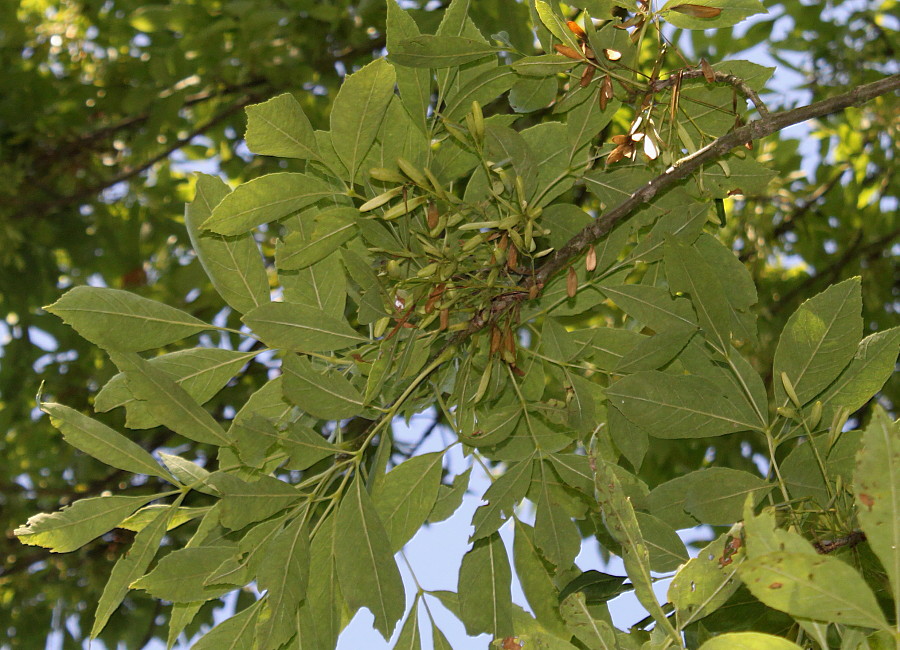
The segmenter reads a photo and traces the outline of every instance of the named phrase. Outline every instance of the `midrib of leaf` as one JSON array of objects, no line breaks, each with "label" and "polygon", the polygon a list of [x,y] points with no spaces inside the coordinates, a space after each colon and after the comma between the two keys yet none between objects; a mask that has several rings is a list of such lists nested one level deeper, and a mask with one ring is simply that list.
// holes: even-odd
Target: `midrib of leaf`
[{"label": "midrib of leaf", "polygon": [[82,433],[86,437],[108,449],[111,449],[142,465],[146,465],[147,459],[135,454],[131,448],[127,446],[119,447],[107,442],[100,436],[92,434],[89,430],[69,421],[68,424]]},{"label": "midrib of leaf", "polygon": [[488,543],[491,572],[490,570],[491,586],[491,607],[493,626],[491,633],[494,634],[499,630],[499,614],[498,609],[499,595],[497,589],[496,570],[494,552],[494,543]]},{"label": "midrib of leaf", "polygon": [[703,411],[695,408],[689,408],[680,404],[672,404],[660,401],[633,395],[627,395],[628,399],[645,402],[652,404],[686,412],[688,414],[692,413],[709,417],[713,419],[720,420],[735,425],[739,425],[751,429],[757,429],[755,425],[748,423],[729,417],[710,412]]},{"label": "midrib of leaf", "polygon": [[[541,464],[540,462],[541,470],[542,495],[547,508],[550,509],[552,505],[548,489],[548,480],[546,474],[546,469],[543,462]],[[560,537],[558,528],[554,525],[550,526],[556,548],[561,550],[562,546],[562,541]]]},{"label": "midrib of leaf", "polygon": [[365,340],[361,337],[345,334],[322,328],[290,321],[283,321],[271,319],[258,319],[259,321],[273,325],[278,325],[300,330],[307,330],[313,332],[325,334],[355,341],[360,341]]},{"label": "midrib of leaf", "polygon": [[[234,246],[226,237],[218,235],[221,239],[232,262],[232,268],[240,270],[239,277],[245,288],[247,296],[251,298],[255,306],[259,306],[255,293],[251,288],[247,280],[245,269],[241,269],[234,254]],[[206,193],[202,185],[198,184],[197,189],[198,197],[202,199],[207,209],[207,220],[212,213],[214,207],[210,203]],[[198,245],[199,241],[200,232],[198,233]]]},{"label": "midrib of leaf", "polygon": [[243,643],[241,639],[244,632],[249,626],[251,623],[255,624],[258,617],[251,613],[250,615],[246,616],[240,628],[236,632],[227,647],[227,650],[235,650],[239,647],[244,647],[238,645],[239,640]]},{"label": "midrib of leaf", "polygon": [[[106,516],[113,512],[123,509],[132,503],[137,503],[138,500],[134,502],[123,502],[114,508],[83,517],[75,521],[69,521],[41,531],[35,531],[27,532],[24,534],[38,535],[53,532],[62,531],[73,526],[77,526]],[[171,493],[155,495],[145,498],[144,503],[166,496]],[[71,511],[61,511],[57,512],[67,515],[71,515]],[[52,513],[45,521],[54,519]],[[142,505],[135,505],[133,510],[137,510]],[[103,498],[115,498],[113,497],[100,497]],[[71,507],[75,507],[73,503]],[[37,522],[40,524],[44,522]]]},{"label": "midrib of leaf", "polygon": [[363,488],[357,484],[357,494],[356,498],[360,513],[361,518],[363,521],[362,531],[368,550],[368,557],[372,566],[372,574],[375,580],[378,594],[378,603],[381,609],[382,618],[386,622],[390,621],[385,605],[384,589],[381,582],[381,577],[378,564],[376,560],[369,529],[366,519],[366,511],[363,507],[361,495],[359,491]]},{"label": "midrib of leaf", "polygon": [[245,216],[252,213],[266,210],[271,207],[275,206],[302,198],[309,198],[315,196],[319,196],[323,197],[332,195],[334,192],[326,191],[320,191],[316,192],[307,192],[282,199],[263,204],[259,204],[245,210],[237,212],[233,212],[224,217],[219,219],[219,224],[224,225],[236,221]]},{"label": "midrib of leaf", "polygon": [[[356,130],[352,151],[351,164],[349,170],[351,183],[356,175],[358,164],[362,159],[365,152],[360,153],[361,133],[362,129],[358,127]],[[376,84],[374,78],[369,85],[368,92],[364,105],[359,115],[367,116],[370,114],[369,107],[372,103],[376,90]]]},{"label": "midrib of leaf", "polygon": [[65,307],[64,312],[82,312],[91,314],[106,315],[137,319],[143,321],[157,322],[167,324],[192,327],[200,330],[207,329],[213,329],[213,327],[204,323],[198,324],[186,321],[182,321],[170,320],[157,317],[143,315],[132,312],[112,311],[108,311],[103,309],[93,308]]}]

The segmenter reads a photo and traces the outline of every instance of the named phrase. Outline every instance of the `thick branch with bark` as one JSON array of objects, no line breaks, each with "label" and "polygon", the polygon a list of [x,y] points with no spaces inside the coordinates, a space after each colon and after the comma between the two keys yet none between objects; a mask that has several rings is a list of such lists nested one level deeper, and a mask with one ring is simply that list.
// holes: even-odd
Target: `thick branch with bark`
[{"label": "thick branch with bark", "polygon": [[[544,263],[525,284],[526,290],[536,285],[539,291],[555,273],[565,268],[592,245],[604,237],[620,222],[624,220],[663,191],[670,188],[707,164],[723,157],[733,149],[776,133],[790,126],[838,112],[900,89],[900,74],[896,74],[806,106],[769,114],[734,130],[673,164],[669,169],[632,192],[627,199],[605,213],[574,236]],[[494,300],[490,309],[490,315],[480,312],[473,317],[468,326],[455,337],[453,343],[457,344],[481,329],[495,316],[512,308],[529,297],[528,291],[502,294]]]}]

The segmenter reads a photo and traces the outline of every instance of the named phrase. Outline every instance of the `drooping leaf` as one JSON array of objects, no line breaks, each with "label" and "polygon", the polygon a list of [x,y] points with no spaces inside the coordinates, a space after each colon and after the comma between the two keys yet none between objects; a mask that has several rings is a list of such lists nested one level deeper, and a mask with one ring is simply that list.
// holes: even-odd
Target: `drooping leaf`
[{"label": "drooping leaf", "polygon": [[280,302],[272,302],[261,306],[247,313],[242,319],[257,335],[271,347],[300,352],[313,352],[343,349],[366,341],[342,319],[335,318],[320,310],[303,305]]},{"label": "drooping leaf", "polygon": [[186,391],[177,384],[164,372],[133,353],[110,352],[110,356],[119,369],[125,374],[128,386],[132,394],[139,400],[144,400],[152,416],[166,427],[192,440],[199,442],[223,446],[229,445],[230,440],[220,426],[207,411],[202,408]]},{"label": "drooping leaf", "polygon": [[771,607],[795,616],[826,622],[831,622],[877,629],[888,629],[888,625],[871,590],[863,579],[851,566],[832,556],[803,554],[786,552],[775,552],[747,560],[738,567],[740,577],[756,598]]},{"label": "drooping leaf", "polygon": [[669,288],[672,293],[681,292],[689,295],[701,327],[708,341],[723,355],[727,354],[731,339],[731,310],[723,284],[728,279],[721,277],[722,268],[714,269],[708,264],[694,247],[669,239],[664,248],[664,258]]},{"label": "drooping leaf", "polygon": [[330,117],[332,139],[335,151],[349,172],[350,180],[355,180],[362,161],[374,141],[389,103],[393,95],[396,78],[394,68],[383,59],[377,59],[356,72],[345,77],[332,106]]},{"label": "drooping leaf", "polygon": [[26,524],[15,529],[14,533],[22,543],[47,548],[54,553],[66,553],[77,549],[99,536],[107,532],[139,508],[151,501],[160,498],[161,494],[135,497],[117,496],[105,496],[82,499],[53,513],[40,513],[29,518]]},{"label": "drooping leaf", "polygon": [[572,565],[581,548],[581,535],[571,517],[560,502],[555,492],[551,489],[557,480],[552,473],[548,462],[542,460],[537,467],[536,479],[539,483],[534,532],[534,541],[545,558],[562,571]]},{"label": "drooping leaf", "polygon": [[862,304],[860,282],[859,278],[851,278],[828,288],[823,292],[803,303],[790,317],[782,332],[774,357],[774,376],[779,380],[774,382],[776,406],[789,406],[790,401],[780,378],[784,372],[790,381],[802,405],[808,402],[836,379],[856,354],[862,328]]},{"label": "drooping leaf", "polygon": [[341,375],[328,371],[322,372],[314,369],[308,358],[290,354],[284,358],[283,365],[284,372],[283,386],[285,398],[316,418],[331,419],[341,419],[351,417],[361,412],[363,408],[363,397],[350,382]]},{"label": "drooping leaf", "polygon": [[302,108],[292,94],[284,93],[265,102],[249,106],[245,109],[247,114],[247,128],[245,139],[248,147],[252,152],[262,155],[315,160],[320,158],[314,132],[311,125]]},{"label": "drooping leaf", "polygon": [[892,422],[881,406],[876,406],[870,424],[864,431],[853,481],[859,521],[869,544],[881,562],[888,575],[894,596],[896,611],[900,610],[900,423]]},{"label": "drooping leaf", "polygon": [[90,635],[94,639],[102,631],[113,612],[118,608],[132,583],[143,575],[157,552],[161,541],[166,532],[168,521],[175,511],[174,507],[168,506],[157,512],[153,520],[137,534],[128,551],[118,559],[106,584],[96,609]]},{"label": "drooping leaf", "polygon": [[338,509],[335,525],[335,559],[342,592],[352,613],[362,607],[368,608],[375,618],[375,627],[385,638],[389,638],[395,625],[403,615],[405,608],[405,599],[401,576],[392,556],[390,541],[369,495],[360,479],[356,478],[351,484]]},{"label": "drooping leaf", "polygon": [[850,412],[854,412],[860,408],[880,390],[892,375],[900,348],[900,326],[869,335],[860,342],[854,357],[831,385],[818,397],[824,404],[822,419],[826,423],[841,406]]},{"label": "drooping leaf", "polygon": [[400,634],[394,647],[398,650],[420,650],[421,644],[417,608],[415,602],[412,608],[411,608],[403,625]]},{"label": "drooping leaf", "polygon": [[137,474],[145,474],[166,479],[166,474],[150,454],[134,442],[98,421],[64,405],[48,402],[42,402],[41,409],[50,416],[51,422],[63,435],[66,441],[76,448],[113,467]]},{"label": "drooping leaf", "polygon": [[311,647],[321,647],[330,648],[336,646],[338,636],[343,626],[342,614],[346,604],[341,593],[337,571],[335,547],[337,541],[335,531],[336,518],[333,514],[328,516],[320,526],[310,545],[310,570],[306,604],[310,608],[312,623],[311,629],[314,636],[310,640]]},{"label": "drooping leaf", "polygon": [[434,506],[437,499],[441,476],[443,453],[435,452],[414,457],[400,464],[389,472],[373,493],[372,497],[376,511],[383,523],[394,552],[398,551],[409,541],[422,525]]},{"label": "drooping leaf", "polygon": [[235,549],[224,546],[199,546],[179,549],[163,557],[152,571],[131,584],[131,588],[145,590],[153,597],[179,603],[188,603],[216,598],[234,589],[233,585],[205,585],[206,578],[228,561],[236,563]]},{"label": "drooping leaf", "polygon": [[231,191],[221,179],[215,176],[200,174],[197,179],[195,199],[185,208],[185,223],[191,243],[205,272],[216,291],[233,309],[243,313],[269,300],[269,285],[263,260],[259,249],[251,234],[247,233],[230,237],[203,231],[200,226],[211,216],[213,210]]},{"label": "drooping leaf", "polygon": [[102,347],[135,352],[156,348],[208,329],[209,325],[178,309],[122,290],[89,286],[80,286],[72,289],[45,310],[59,317],[86,339]]},{"label": "drooping leaf", "polygon": [[498,533],[494,533],[488,537],[476,540],[471,548],[463,557],[459,573],[458,584],[465,587],[459,592],[459,615],[469,634],[475,635],[487,632],[495,638],[507,637],[513,633],[511,589],[511,569],[504,545]]},{"label": "drooping leaf", "polygon": [[258,177],[243,184],[222,199],[214,208],[210,216],[200,225],[201,229],[228,236],[241,235],[260,225],[279,220],[322,199],[332,197],[335,193],[335,188],[317,177],[301,173],[281,172]]}]

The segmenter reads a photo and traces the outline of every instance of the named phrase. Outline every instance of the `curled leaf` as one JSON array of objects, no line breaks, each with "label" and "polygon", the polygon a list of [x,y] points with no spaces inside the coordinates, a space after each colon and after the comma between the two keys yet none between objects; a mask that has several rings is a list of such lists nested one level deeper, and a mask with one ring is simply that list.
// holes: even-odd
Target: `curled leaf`
[{"label": "curled leaf", "polygon": [[701,70],[705,80],[709,83],[715,82],[716,77],[715,72],[712,67],[706,59],[702,58],[700,61]]},{"label": "curled leaf", "polygon": [[717,17],[721,14],[722,10],[721,8],[690,4],[682,4],[671,7],[671,10],[696,18],[713,18]]},{"label": "curled leaf", "polygon": [[579,60],[583,59],[584,55],[576,50],[570,47],[559,44],[555,44],[554,48],[558,53],[572,59]]}]

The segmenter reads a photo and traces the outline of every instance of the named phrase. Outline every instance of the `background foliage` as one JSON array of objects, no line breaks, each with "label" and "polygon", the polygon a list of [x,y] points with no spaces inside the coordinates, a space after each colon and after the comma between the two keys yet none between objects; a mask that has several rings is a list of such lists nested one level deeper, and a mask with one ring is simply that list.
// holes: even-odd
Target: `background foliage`
[{"label": "background foliage", "polygon": [[[740,565],[747,589],[727,596],[762,613],[750,629],[828,645],[824,635],[840,635],[849,648],[859,628],[883,627],[868,605],[856,617],[841,611],[827,631],[821,622],[822,604],[807,612],[790,611],[777,597],[753,588],[768,572],[840,559],[857,567],[885,605],[897,580],[872,534],[879,522],[857,521],[851,485],[879,475],[879,431],[886,446],[897,437],[887,416],[873,416],[869,399],[889,374],[896,355],[896,127],[889,97],[816,121],[814,162],[801,163],[799,143],[782,133],[729,164],[750,169],[738,188],[728,168],[709,166],[701,185],[668,193],[606,240],[590,282],[583,258],[573,266],[582,289],[568,300],[564,271],[533,306],[523,301],[518,317],[533,318],[517,353],[508,346],[518,319],[498,322],[459,351],[464,363],[419,375],[448,337],[438,331],[444,295],[435,296],[431,337],[384,320],[386,304],[379,293],[424,305],[441,282],[463,275],[458,309],[464,324],[500,291],[519,290],[494,242],[478,244],[452,271],[419,240],[430,199],[445,219],[490,196],[492,182],[506,203],[518,201],[515,174],[537,189],[557,145],[571,141],[567,163],[609,153],[637,114],[615,103],[641,104],[616,86],[616,100],[603,112],[579,100],[578,73],[566,87],[555,77],[566,57],[554,53],[549,74],[499,67],[489,55],[437,72],[447,122],[415,123],[415,88],[426,68],[405,68],[434,43],[403,48],[414,24],[390,7],[398,40],[386,35],[383,3],[5,3],[2,32],[3,86],[12,90],[0,99],[4,193],[1,291],[9,338],[0,365],[3,521],[8,530],[0,575],[0,615],[12,647],[37,646],[52,626],[76,616],[87,635],[111,565],[130,542],[156,548],[170,511],[144,510],[144,519],[94,539],[37,538],[39,546],[21,546],[11,530],[37,512],[110,493],[134,499],[121,504],[106,531],[156,495],[167,474],[139,448],[183,456],[216,469],[215,443],[232,441],[239,483],[220,473],[202,494],[190,493],[184,506],[207,508],[218,493],[246,499],[209,523],[237,531],[264,519],[240,539],[211,545],[191,523],[165,532],[167,560],[256,578],[261,589],[281,576],[245,555],[260,538],[278,537],[272,548],[297,548],[316,529],[310,548],[293,552],[319,559],[336,530],[381,529],[379,554],[399,549],[425,517],[396,521],[386,503],[439,519],[429,505],[444,503],[446,513],[464,481],[442,476],[440,457],[419,456],[401,463],[378,485],[385,464],[393,465],[413,453],[392,447],[374,403],[386,408],[408,388],[409,400],[398,406],[405,415],[440,403],[484,403],[464,414],[447,408],[440,418],[496,468],[494,492],[476,518],[475,545],[460,570],[472,588],[457,604],[449,594],[438,594],[472,632],[575,635],[585,646],[600,642],[571,631],[602,616],[602,601],[619,592],[594,574],[579,578],[570,563],[582,535],[598,535],[605,550],[636,549],[629,582],[645,591],[636,576],[673,571],[686,556],[671,530],[706,522],[725,536],[712,542],[716,562],[687,564],[707,581],[721,559]],[[753,47],[798,72],[812,102],[891,73],[894,2],[826,5],[819,12],[797,3],[773,4],[749,29],[745,25],[671,35],[694,65],[702,56],[715,64]],[[213,240],[201,231],[210,215],[224,224],[230,215],[216,207],[228,189],[213,178],[197,182],[186,171],[190,162],[211,160],[230,180],[248,181],[269,172],[306,172],[319,186],[360,174],[351,196],[316,218],[314,231],[292,214],[300,204],[265,218],[216,230],[238,236],[246,227],[289,217],[256,234],[289,302],[307,304],[311,299],[301,279],[310,267],[335,281],[346,269],[348,291],[330,283],[314,326],[328,321],[330,333],[298,338],[274,325],[267,301],[272,276],[255,270],[244,287],[212,286],[201,264],[205,245],[208,269],[226,243],[239,259],[251,260],[250,240]],[[538,219],[519,220],[506,231],[527,269],[527,246],[518,243],[528,220],[549,230],[538,242],[558,249],[594,212],[617,202],[616,188],[636,186],[662,161],[648,163],[640,154],[604,169],[602,159],[548,193]],[[532,25],[549,53],[551,41],[578,47],[577,37],[557,24],[555,40],[525,4],[478,2],[447,15],[437,3],[412,8],[418,31],[432,33],[455,20],[471,43],[490,51],[491,35],[505,32],[508,48],[533,56]],[[686,388],[710,402],[715,388],[731,378],[708,359],[728,361],[737,378],[760,374],[749,413],[731,414],[728,426],[700,420],[672,429],[672,413],[637,406],[650,390],[659,401],[675,386],[671,373],[688,372]],[[506,576],[484,570],[505,553],[494,532],[523,496],[538,506],[534,528],[517,520],[513,565],[503,571],[549,576],[543,584],[522,585],[543,629],[531,628],[508,606],[499,620],[477,599]],[[138,646],[210,622],[211,605],[171,608],[132,590],[100,638]],[[180,323],[151,341],[76,315],[98,301],[133,314],[158,308],[80,288],[52,309],[92,342],[114,349],[113,359],[40,307],[55,302],[65,288],[90,284],[129,290],[191,314],[167,314]],[[288,354],[284,387],[307,412],[288,435],[267,420],[281,416],[278,396],[256,393],[279,363],[235,332],[198,333],[217,327],[239,327],[242,319],[269,346],[314,353],[307,357]],[[717,97],[700,79],[685,83],[687,141],[734,127],[730,87]],[[298,492],[263,476],[280,465],[291,482],[342,476],[341,491],[325,483],[319,496],[343,495],[334,517],[280,518]],[[701,616],[683,591],[674,595],[675,623],[696,646],[713,633],[738,629],[725,615]],[[649,76],[658,61],[662,77],[685,64],[672,53],[659,60],[655,36],[634,51],[623,31],[603,35]],[[840,315],[840,330],[824,335],[828,371],[805,382],[794,373],[811,357],[809,320]],[[215,369],[213,381],[186,385],[181,417],[155,404],[154,391],[195,367]],[[341,351],[337,367],[351,367],[351,393],[340,375],[331,377],[342,400],[309,393],[316,356]],[[686,329],[642,311],[635,301],[662,286],[685,295],[672,308],[692,325]],[[355,224],[347,211],[386,190],[404,187],[374,212],[411,207],[413,216]],[[186,335],[206,349],[155,367],[125,352],[167,346]],[[122,431],[139,447],[126,449],[129,461],[104,455],[106,430],[77,413],[110,411],[96,418]],[[342,74],[370,65],[350,80],[371,82],[377,106],[361,114],[351,85],[342,109],[339,101]],[[832,383],[847,363],[871,368],[863,387],[844,405]],[[302,134],[332,129],[335,154],[323,150],[322,136],[299,138],[300,152],[267,130],[267,115]],[[527,446],[509,451],[496,446],[524,416],[531,436],[548,436],[539,453]],[[744,552],[725,531],[741,518],[766,551],[789,549],[776,565],[751,543]],[[344,584],[367,572],[359,547],[335,549]],[[151,575],[138,584],[155,596],[188,604],[227,590],[168,593]],[[821,556],[811,544],[869,533],[870,543]],[[324,420],[353,417],[330,440],[340,446],[340,456],[316,433]],[[503,166],[499,146],[515,161],[506,176],[492,170],[474,171],[482,145],[485,158]],[[728,214],[724,226],[697,237],[719,195]],[[779,464],[782,480],[767,484],[753,463],[755,453]],[[596,486],[586,456],[570,452],[590,445],[590,432],[607,422],[595,450]],[[393,595],[375,621],[387,633],[404,607]],[[163,457],[169,470],[186,484],[185,471],[198,480],[203,471],[174,457]],[[743,493],[782,507],[770,514],[745,514]],[[239,519],[254,490],[267,485],[266,508]],[[416,139],[419,126],[446,143],[435,157]],[[857,434],[829,437],[839,405]],[[690,149],[682,135],[656,116],[662,141]],[[371,606],[372,585],[343,595],[350,607]],[[470,100],[485,104],[487,141],[480,142]],[[42,378],[49,417],[37,417],[33,397]],[[854,480],[853,458],[862,435],[871,439]],[[368,176],[370,167],[389,167],[397,180],[378,181]],[[274,638],[291,628],[290,622],[263,618]],[[377,350],[367,340],[380,327],[394,335]],[[477,236],[478,229],[448,235],[450,248]],[[496,222],[500,217],[480,207],[466,221]],[[889,410],[896,403],[896,381],[880,389]],[[795,616],[803,635],[760,603]],[[244,146],[245,106],[277,97],[249,112],[251,131]],[[608,17],[614,2],[585,6],[595,17]],[[72,449],[52,426],[112,468]],[[455,188],[442,196],[430,178],[416,178],[427,166],[442,186]],[[396,78],[408,114],[386,92]],[[515,405],[513,384],[526,402],[541,402],[534,412]],[[252,208],[255,195],[232,195],[237,209]],[[370,63],[387,45],[395,66]],[[233,625],[255,622],[261,608],[249,609]],[[715,411],[727,414],[728,396],[720,387]],[[344,472],[351,465],[369,475],[369,485]],[[409,490],[412,477],[427,477],[429,489]],[[563,610],[541,611],[541,603],[562,599]],[[288,313],[288,322],[302,323],[309,308]],[[641,597],[660,622],[667,612]],[[571,135],[577,119],[584,119],[584,135]],[[707,112],[697,107],[719,101],[723,109]],[[411,170],[397,168],[397,155],[413,163]],[[421,493],[421,503],[408,504],[400,498]],[[604,525],[594,496],[608,509]],[[255,394],[254,407],[233,416]],[[384,562],[368,569],[379,580]],[[653,542],[645,558],[639,540]]]}]

